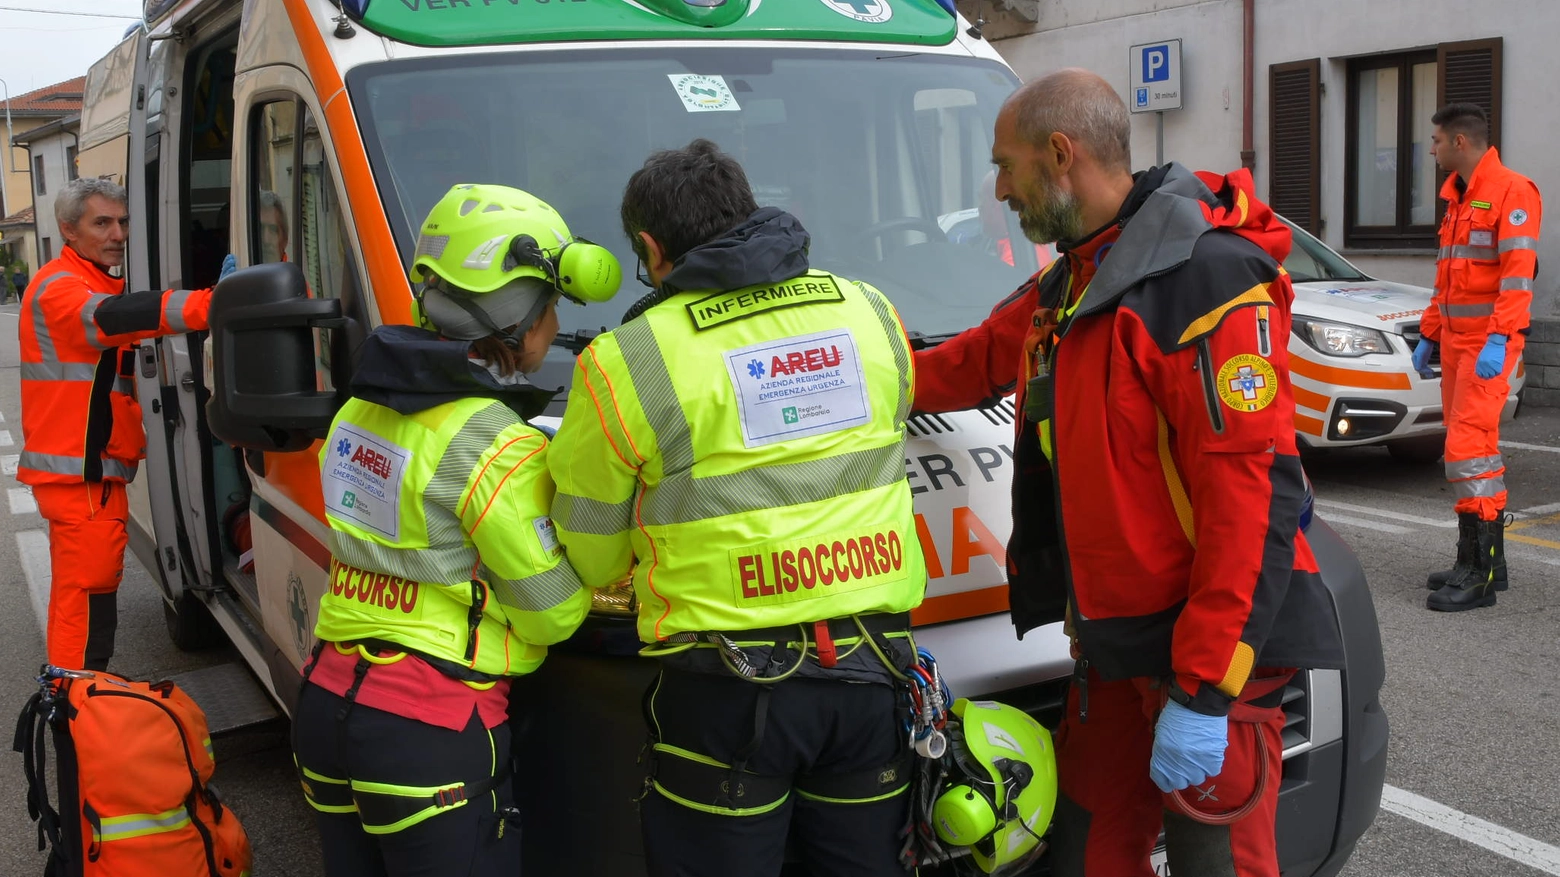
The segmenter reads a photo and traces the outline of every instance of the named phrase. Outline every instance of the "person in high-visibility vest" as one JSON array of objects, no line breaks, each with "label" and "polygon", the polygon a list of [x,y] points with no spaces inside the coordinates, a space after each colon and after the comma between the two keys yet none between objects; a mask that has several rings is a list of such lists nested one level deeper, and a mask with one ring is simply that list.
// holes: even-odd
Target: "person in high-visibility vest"
[{"label": "person in high-visibility vest", "polygon": [[530,423],[553,395],[525,378],[540,366],[558,329],[557,299],[605,301],[617,290],[622,271],[606,249],[574,238],[554,208],[520,190],[494,185],[458,185],[434,206],[422,228],[410,278],[423,284],[420,300],[426,327],[383,326],[364,341],[346,405],[338,413],[320,453],[322,487],[331,534],[332,567],[314,630],[318,640],[294,718],[293,746],[306,798],[316,811],[326,872],[334,877],[451,874],[512,877],[520,867],[519,832],[515,831],[507,706],[509,679],[537,669],[551,644],[567,638],[586,616],[592,597],[565,557],[548,513],[555,491],[546,466],[548,436]]},{"label": "person in high-visibility vest", "polygon": [[22,297],[19,324],[21,401],[24,448],[18,459],[17,480],[30,486],[40,514],[49,522],[51,572],[46,647],[49,663],[60,668],[104,670],[113,654],[117,619],[117,591],[123,574],[128,504],[125,485],[134,478],[146,447],[142,415],[135,393],[135,344],[145,339],[206,329],[211,289],[125,292],[125,280],[108,273],[123,264],[130,227],[126,190],[108,180],[85,178],[73,181],[56,197],[55,212],[65,245],[59,257],[42,266]]},{"label": "person in high-visibility vest", "polygon": [[1439,347],[1444,420],[1447,428],[1444,461],[1446,478],[1456,495],[1459,535],[1455,566],[1429,576],[1428,608],[1441,611],[1461,611],[1495,604],[1497,592],[1507,589],[1508,575],[1503,543],[1507,497],[1503,457],[1499,447],[1499,423],[1528,331],[1542,210],[1540,192],[1531,180],[1505,167],[1489,141],[1487,115],[1475,104],[1453,103],[1433,114],[1432,150],[1439,166],[1450,173],[1439,194],[1448,204],[1440,228],[1435,295],[1421,318],[1421,339],[1414,352],[1414,364],[1422,376],[1434,377],[1429,359]]},{"label": "person in high-visibility vest", "polygon": [[627,184],[620,214],[652,292],[630,307],[621,326],[598,336],[578,359],[568,404],[548,461],[559,490],[554,512],[559,534],[586,585],[605,586],[631,578],[638,603],[638,634],[662,668],[645,705],[653,743],[640,817],[650,875],[779,875],[789,836],[811,873],[897,876],[909,805],[907,747],[894,679],[916,661],[907,612],[922,601],[926,574],[902,460],[914,382],[911,349],[894,307],[874,288],[808,266],[809,236],[795,217],[775,207],[758,208],[742,166],[705,139],[651,155]]}]

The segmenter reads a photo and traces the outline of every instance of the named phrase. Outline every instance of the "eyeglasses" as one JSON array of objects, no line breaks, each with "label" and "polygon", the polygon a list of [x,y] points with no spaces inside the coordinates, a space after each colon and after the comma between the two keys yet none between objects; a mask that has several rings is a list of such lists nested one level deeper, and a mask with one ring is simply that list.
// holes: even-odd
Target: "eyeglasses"
[{"label": "eyeglasses", "polygon": [[636,279],[647,288],[655,289],[655,284],[648,273],[642,258],[636,255]]}]

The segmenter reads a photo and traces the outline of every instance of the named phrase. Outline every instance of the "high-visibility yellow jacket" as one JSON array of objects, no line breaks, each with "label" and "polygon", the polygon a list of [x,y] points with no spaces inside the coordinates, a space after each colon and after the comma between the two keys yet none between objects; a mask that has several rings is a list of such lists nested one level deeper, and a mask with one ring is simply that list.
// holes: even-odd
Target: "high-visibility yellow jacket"
[{"label": "high-visibility yellow jacket", "polygon": [[859,613],[907,611],[921,602],[926,572],[904,471],[905,425],[912,401],[913,357],[898,316],[886,298],[873,288],[817,270],[730,291],[679,292],[665,296],[617,329],[599,335],[578,359],[568,405],[548,460],[559,490],[554,510],[560,535],[583,580],[594,588],[634,578],[640,639],[652,643],[684,631],[737,631],[815,621]]},{"label": "high-visibility yellow jacket", "polygon": [[548,439],[507,405],[492,398],[461,398],[409,413],[354,397],[338,412],[321,453],[321,474],[333,555],[332,579],[321,602],[315,634],[330,642],[383,641],[482,677],[520,675],[537,668],[549,645],[569,637],[590,609],[590,595],[564,556],[548,512],[555,490],[546,465]]}]

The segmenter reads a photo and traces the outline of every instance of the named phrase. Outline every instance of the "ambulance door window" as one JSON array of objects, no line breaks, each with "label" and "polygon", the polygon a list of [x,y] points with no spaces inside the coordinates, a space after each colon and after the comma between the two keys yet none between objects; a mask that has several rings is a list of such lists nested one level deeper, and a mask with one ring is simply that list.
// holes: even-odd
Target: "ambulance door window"
[{"label": "ambulance door window", "polygon": [[295,176],[299,104],[294,98],[263,103],[255,108],[251,157],[252,165],[250,203],[250,264],[291,261],[296,183]]},{"label": "ambulance door window", "polygon": [[[308,107],[304,105],[302,113],[299,201],[298,250],[301,265],[313,296],[324,298],[347,298],[343,305],[350,305],[353,276],[353,268],[348,249],[346,225],[336,191],[325,145],[316,119]],[[334,389],[333,373],[334,355],[341,352],[342,338],[321,338],[316,340],[319,353],[317,368],[322,389]]]}]

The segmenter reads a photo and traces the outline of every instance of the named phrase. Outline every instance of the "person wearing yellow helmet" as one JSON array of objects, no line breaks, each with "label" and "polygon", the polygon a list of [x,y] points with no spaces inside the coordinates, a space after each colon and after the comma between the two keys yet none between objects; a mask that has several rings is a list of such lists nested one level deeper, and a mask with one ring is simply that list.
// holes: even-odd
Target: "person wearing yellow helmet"
[{"label": "person wearing yellow helmet", "polygon": [[320,454],[322,486],[331,534],[332,568],[314,631],[318,641],[295,712],[293,746],[305,796],[316,811],[325,869],[332,877],[513,876],[520,868],[506,720],[510,679],[537,669],[551,644],[567,638],[586,616],[591,596],[563,553],[549,515],[555,489],[546,464],[548,436],[529,422],[553,396],[525,379],[540,366],[558,329],[557,300],[603,301],[614,295],[622,272],[609,251],[572,236],[556,210],[525,192],[501,186],[462,184],[451,189],[423,222],[410,277],[421,286],[421,326],[382,326],[364,340],[349,399],[336,417]]}]

